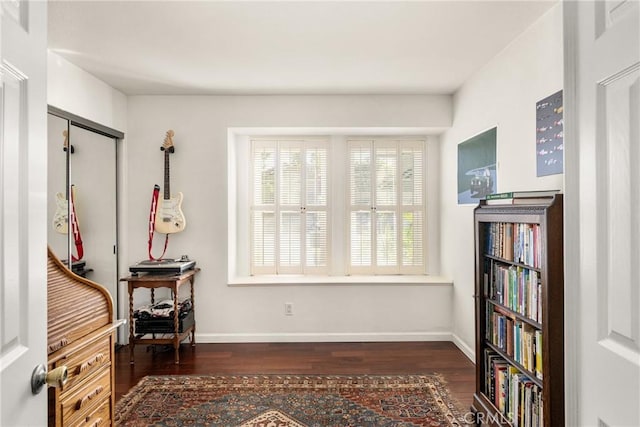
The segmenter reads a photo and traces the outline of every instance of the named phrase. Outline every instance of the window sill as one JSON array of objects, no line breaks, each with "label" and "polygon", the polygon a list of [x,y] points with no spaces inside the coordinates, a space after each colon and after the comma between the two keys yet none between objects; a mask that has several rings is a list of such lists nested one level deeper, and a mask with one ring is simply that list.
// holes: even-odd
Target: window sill
[{"label": "window sill", "polygon": [[263,286],[286,285],[409,285],[432,286],[453,286],[453,280],[439,276],[417,275],[387,275],[367,276],[363,275],[345,276],[315,276],[293,275],[262,275],[258,276],[246,276],[230,278],[228,282],[228,286]]}]

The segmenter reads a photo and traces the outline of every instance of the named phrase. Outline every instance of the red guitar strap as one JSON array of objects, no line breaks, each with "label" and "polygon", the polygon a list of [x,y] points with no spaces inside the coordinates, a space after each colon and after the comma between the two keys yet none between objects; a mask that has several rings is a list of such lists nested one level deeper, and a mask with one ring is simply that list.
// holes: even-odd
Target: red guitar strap
[{"label": "red guitar strap", "polygon": [[77,254],[77,257],[72,254],[72,262],[80,261],[83,257],[83,244],[80,231],[75,209],[74,192],[73,185],[70,193],[71,219],[72,231]]},{"label": "red guitar strap", "polygon": [[155,228],[155,219],[156,215],[159,196],[160,187],[155,184],[152,196],[150,212],[149,217],[149,226],[148,255],[150,260],[160,260],[164,257],[168,244],[169,234],[166,234],[163,252],[159,258],[154,258],[152,254],[152,250],[153,240]]}]

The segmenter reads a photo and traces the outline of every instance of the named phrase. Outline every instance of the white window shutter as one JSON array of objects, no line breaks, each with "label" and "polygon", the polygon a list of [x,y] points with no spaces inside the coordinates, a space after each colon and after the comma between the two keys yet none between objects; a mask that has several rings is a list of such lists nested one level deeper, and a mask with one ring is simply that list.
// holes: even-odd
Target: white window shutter
[{"label": "white window shutter", "polygon": [[252,145],[252,171],[251,184],[252,188],[251,225],[250,233],[251,239],[251,270],[253,274],[272,274],[276,272],[276,237],[277,233],[276,212],[276,171],[277,158],[275,141],[262,141]]},{"label": "white window shutter", "polygon": [[279,257],[277,271],[279,273],[302,273],[301,225],[302,187],[302,145],[296,141],[278,141],[278,191],[279,231],[278,235],[279,249],[278,253]]},{"label": "white window shutter", "polygon": [[375,239],[374,243],[376,260],[374,272],[380,274],[395,274],[399,272],[398,245],[398,214],[397,210],[398,198],[398,149],[396,141],[374,141],[375,163],[374,169],[375,181],[375,203],[374,207],[375,221]]},{"label": "white window shutter", "polygon": [[349,233],[349,273],[354,274],[424,274],[425,255],[424,246],[424,204],[425,154],[423,141],[377,139],[375,140],[353,140],[348,142],[349,162],[349,211],[348,215]]},{"label": "white window shutter", "polygon": [[300,212],[290,211],[280,211],[279,238],[279,265],[278,272],[285,273],[298,273],[302,271],[301,264],[301,216]]},{"label": "white window shutter", "polygon": [[[331,261],[331,220],[332,216],[329,177],[329,141],[311,138],[285,139],[252,138],[251,163],[250,249],[252,274],[328,274]],[[426,261],[425,142],[418,140],[378,138],[347,141],[346,209],[345,238],[347,253],[347,274],[424,274]]]},{"label": "white window shutter", "polygon": [[328,149],[326,144],[305,144],[305,162],[304,166],[305,190],[303,217],[305,232],[304,239],[305,273],[313,274],[328,273],[329,259],[329,229],[328,170]]},{"label": "white window shutter", "polygon": [[305,223],[305,247],[306,263],[307,270],[314,269],[324,270],[328,265],[328,224],[326,211],[312,211],[308,210],[304,215]]},{"label": "white window shutter", "polygon": [[329,252],[328,148],[326,142],[298,140],[268,140],[254,139],[252,143],[252,169],[251,244],[251,274],[314,274],[327,274],[330,257]]},{"label": "white window shutter", "polygon": [[350,217],[350,236],[350,271],[354,273],[361,272],[367,272],[373,266],[372,249],[372,233],[373,227],[372,220],[373,212],[368,208],[367,210],[352,210]]},{"label": "white window shutter", "polygon": [[302,149],[300,144],[279,142],[279,203],[281,207],[292,207],[299,208],[302,203]]},{"label": "white window shutter", "polygon": [[252,155],[252,166],[253,177],[252,181],[253,187],[253,206],[275,206],[276,182],[276,148],[274,143],[263,142],[263,143],[254,145]]},{"label": "white window shutter", "polygon": [[400,160],[401,200],[402,206],[423,206],[423,189],[425,176],[424,172],[424,149],[419,143],[411,142],[403,142],[400,148]]},{"label": "white window shutter", "polygon": [[328,200],[327,194],[328,188],[328,151],[326,147],[305,148],[305,193],[306,191],[305,204],[308,207],[313,206],[326,207]]},{"label": "white window shutter", "polygon": [[397,149],[394,143],[375,143],[375,207],[379,209],[385,207],[395,207],[397,204],[397,180],[398,162]]},{"label": "white window shutter", "polygon": [[274,211],[254,211],[252,213],[252,264],[263,273],[275,273],[276,261],[275,253],[276,233],[276,216]]},{"label": "white window shutter", "polygon": [[348,246],[349,250],[348,272],[354,274],[365,274],[370,272],[374,264],[373,243],[374,226],[373,221],[373,158],[372,141],[349,141],[348,150],[349,218]]},{"label": "white window shutter", "polygon": [[403,210],[402,214],[401,231],[402,241],[402,267],[412,267],[416,274],[421,273],[424,265],[424,216],[422,210],[410,211]]},{"label": "white window shutter", "polygon": [[402,141],[399,148],[400,158],[400,175],[401,183],[400,187],[401,193],[400,217],[401,247],[401,267],[403,272],[407,274],[419,274],[424,273],[425,261],[425,246],[426,242],[425,229],[424,183],[425,179],[425,160],[424,141]]}]

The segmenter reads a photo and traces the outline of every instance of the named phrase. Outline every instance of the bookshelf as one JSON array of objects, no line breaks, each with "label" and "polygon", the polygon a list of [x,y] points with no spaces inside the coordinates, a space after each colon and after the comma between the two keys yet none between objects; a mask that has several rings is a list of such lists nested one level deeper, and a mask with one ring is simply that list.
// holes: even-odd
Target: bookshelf
[{"label": "bookshelf", "polygon": [[474,211],[475,233],[476,386],[472,409],[476,414],[476,421],[481,425],[542,426],[548,427],[564,425],[564,336],[563,229],[563,201],[561,193],[527,204],[489,205],[483,200]]}]

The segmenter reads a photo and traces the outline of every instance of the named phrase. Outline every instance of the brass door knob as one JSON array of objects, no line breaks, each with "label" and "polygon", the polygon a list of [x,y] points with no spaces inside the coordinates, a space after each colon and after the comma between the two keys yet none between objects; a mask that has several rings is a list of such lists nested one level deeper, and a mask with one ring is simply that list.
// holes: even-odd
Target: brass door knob
[{"label": "brass door knob", "polygon": [[67,366],[61,366],[48,372],[45,365],[41,364],[36,366],[32,374],[31,383],[32,392],[34,395],[40,392],[45,384],[54,387],[62,387],[68,381],[68,371]]}]

